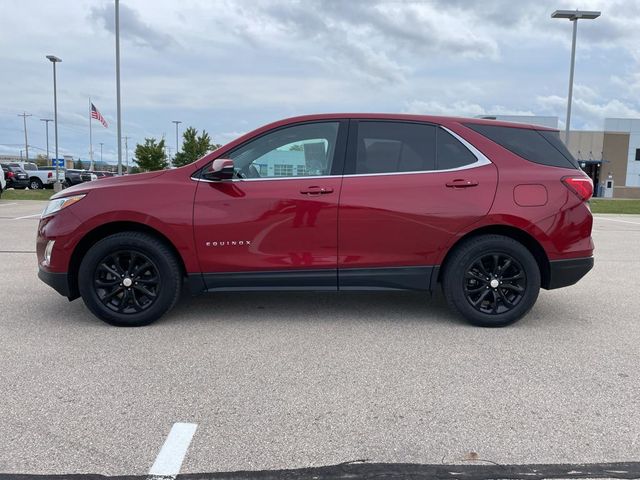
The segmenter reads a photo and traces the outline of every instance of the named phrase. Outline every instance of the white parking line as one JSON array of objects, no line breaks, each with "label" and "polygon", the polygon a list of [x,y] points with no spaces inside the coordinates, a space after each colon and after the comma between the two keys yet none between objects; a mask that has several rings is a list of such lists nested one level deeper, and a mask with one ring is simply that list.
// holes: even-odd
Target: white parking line
[{"label": "white parking line", "polygon": [[13,220],[18,220],[30,218],[39,217],[41,216],[41,213],[37,213],[37,214],[30,215],[13,218]]},{"label": "white parking line", "polygon": [[615,222],[632,224],[636,225],[640,225],[640,222],[633,222],[625,220],[615,219],[604,217],[603,217],[597,216],[599,217],[594,217],[596,218],[611,221]]},{"label": "white parking line", "polygon": [[2,203],[1,205],[0,203],[0,207],[5,206],[17,205],[17,203]]},{"label": "white parking line", "polygon": [[198,424],[186,423],[175,423],[165,441],[153,465],[149,471],[149,479],[160,479],[167,480],[174,479],[178,474],[191,441]]}]

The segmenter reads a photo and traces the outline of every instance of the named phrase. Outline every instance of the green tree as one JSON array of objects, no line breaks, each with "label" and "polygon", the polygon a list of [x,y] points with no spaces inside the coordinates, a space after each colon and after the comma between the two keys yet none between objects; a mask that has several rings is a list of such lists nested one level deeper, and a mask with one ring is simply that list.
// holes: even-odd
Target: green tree
[{"label": "green tree", "polygon": [[193,127],[188,127],[183,134],[183,141],[182,150],[176,154],[174,161],[174,166],[179,167],[192,163],[209,152],[216,149],[220,146],[212,143],[209,134],[203,130],[201,135],[198,135],[198,131]]},{"label": "green tree", "polygon": [[49,161],[45,154],[38,154],[36,158],[36,164],[39,166],[49,166]]},{"label": "green tree", "polygon": [[135,150],[135,157],[132,162],[136,162],[142,171],[149,171],[162,170],[168,166],[165,151],[165,139],[158,141],[154,138],[145,138],[144,144],[137,144]]},{"label": "green tree", "polygon": [[82,161],[79,157],[74,163],[74,168],[76,169],[80,169],[80,170],[84,169],[84,166]]}]

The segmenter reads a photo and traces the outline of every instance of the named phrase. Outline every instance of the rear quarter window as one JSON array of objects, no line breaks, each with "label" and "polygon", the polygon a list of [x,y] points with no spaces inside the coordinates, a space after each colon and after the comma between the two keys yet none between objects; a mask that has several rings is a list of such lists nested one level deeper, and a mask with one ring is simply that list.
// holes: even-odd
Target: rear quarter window
[{"label": "rear quarter window", "polygon": [[465,124],[465,126],[484,136],[522,158],[535,163],[549,166],[578,169],[579,165],[560,139],[558,132],[554,131],[541,130],[493,125],[477,124]]}]

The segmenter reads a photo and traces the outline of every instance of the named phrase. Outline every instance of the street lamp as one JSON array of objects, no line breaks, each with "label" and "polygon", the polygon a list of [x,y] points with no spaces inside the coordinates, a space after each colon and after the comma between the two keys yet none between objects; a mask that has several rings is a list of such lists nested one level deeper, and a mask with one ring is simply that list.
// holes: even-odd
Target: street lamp
[{"label": "street lamp", "polygon": [[101,142],[100,143],[100,159],[101,165],[103,162],[103,144],[105,143]]},{"label": "street lamp", "polygon": [[573,31],[571,59],[568,96],[565,132],[565,144],[568,145],[569,141],[570,123],[572,99],[575,58],[577,27],[578,21],[579,19],[592,20],[600,16],[601,12],[597,11],[565,10],[557,10],[551,14],[551,18],[567,19],[573,22]]},{"label": "street lamp", "polygon": [[179,121],[175,120],[171,122],[174,123],[176,127],[176,156],[179,150],[179,142],[178,127],[181,122],[182,124],[182,121]]},{"label": "street lamp", "polygon": [[53,78],[54,100],[54,120],[55,142],[56,173],[56,176],[54,186],[54,191],[61,191],[61,185],[59,181],[59,174],[58,151],[58,133],[57,110],[57,96],[56,73],[56,63],[62,62],[61,59],[53,55],[47,55],[46,58],[52,62],[53,66]]},{"label": "street lamp", "polygon": [[50,119],[41,119],[39,120],[45,122],[46,130],[46,149],[47,161],[49,161],[50,160],[49,155],[49,142],[48,127],[48,123],[54,120]]},{"label": "street lamp", "polygon": [[115,0],[115,45],[116,67],[116,84],[117,118],[117,135],[118,171],[118,175],[122,175],[122,147],[121,114],[121,99],[120,76],[120,32],[119,9],[119,0]]}]

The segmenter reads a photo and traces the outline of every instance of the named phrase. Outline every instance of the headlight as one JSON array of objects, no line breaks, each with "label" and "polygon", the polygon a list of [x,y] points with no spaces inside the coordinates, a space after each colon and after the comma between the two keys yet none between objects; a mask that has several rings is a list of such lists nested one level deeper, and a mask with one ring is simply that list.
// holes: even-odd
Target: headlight
[{"label": "headlight", "polygon": [[55,213],[67,207],[76,203],[86,196],[86,194],[81,194],[83,195],[78,195],[58,198],[56,199],[50,200],[43,212],[41,217],[44,217]]}]

